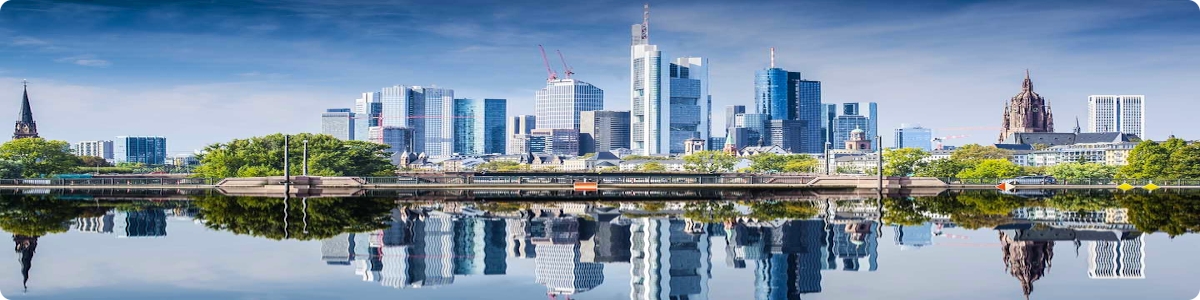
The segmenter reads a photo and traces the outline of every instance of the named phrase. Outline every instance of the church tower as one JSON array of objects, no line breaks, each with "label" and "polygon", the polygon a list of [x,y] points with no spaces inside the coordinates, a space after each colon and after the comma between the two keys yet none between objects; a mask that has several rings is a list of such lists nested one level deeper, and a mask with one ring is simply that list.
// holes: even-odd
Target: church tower
[{"label": "church tower", "polygon": [[24,92],[20,114],[18,119],[15,124],[13,139],[31,138],[35,138],[39,137],[36,126],[36,122],[34,121],[30,105],[27,89],[27,82],[23,82],[24,86]]},{"label": "church tower", "polygon": [[1002,126],[1002,131],[997,142],[1004,143],[1015,133],[1038,132],[1054,132],[1053,117],[1050,107],[1045,99],[1033,91],[1031,80],[1027,69],[1021,93],[1011,99],[1005,108]]}]

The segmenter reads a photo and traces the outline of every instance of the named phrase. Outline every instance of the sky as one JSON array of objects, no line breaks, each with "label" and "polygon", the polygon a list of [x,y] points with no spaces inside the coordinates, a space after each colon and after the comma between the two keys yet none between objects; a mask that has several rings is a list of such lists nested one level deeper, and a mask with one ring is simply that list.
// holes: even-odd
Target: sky
[{"label": "sky", "polygon": [[[363,0],[233,1],[213,0],[147,1],[88,1],[10,0],[0,8],[0,111],[19,112],[22,79],[28,79],[33,111],[42,137],[70,141],[112,139],[123,134],[167,136],[170,153],[187,153],[212,143],[272,133],[320,132],[320,114],[327,108],[351,107],[359,94],[398,84],[453,88],[457,98],[508,98],[508,115],[533,114],[534,92],[543,87],[546,74],[537,45],[543,44],[551,55],[561,49],[577,78],[605,90],[605,109],[629,109],[629,25],[641,22],[643,1],[371,1]],[[993,143],[998,138],[1004,104],[1019,92],[1026,68],[1031,72],[1035,90],[1050,102],[1058,131],[1071,131],[1077,116],[1085,127],[1088,94],[1146,94],[1147,138],[1159,140],[1171,135],[1200,140],[1191,116],[1200,106],[1200,7],[1188,0],[934,1],[800,0],[776,1],[651,1],[649,37],[669,57],[698,56],[709,58],[714,128],[723,128],[725,105],[753,105],[753,73],[769,65],[768,49],[775,46],[777,66],[821,82],[824,103],[877,102],[884,145],[891,145],[891,131],[903,122],[935,129],[935,136],[970,135],[946,144]]]}]

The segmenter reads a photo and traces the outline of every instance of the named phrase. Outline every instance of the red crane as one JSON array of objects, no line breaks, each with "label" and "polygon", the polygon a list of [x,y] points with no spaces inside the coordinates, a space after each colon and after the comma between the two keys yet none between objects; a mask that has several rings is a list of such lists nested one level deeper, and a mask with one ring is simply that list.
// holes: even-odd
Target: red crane
[{"label": "red crane", "polygon": [[564,67],[564,71],[565,79],[570,79],[572,74],[574,74],[573,70],[567,63],[561,51],[557,50],[556,50]]},{"label": "red crane", "polygon": [[557,75],[554,71],[549,64],[547,57],[545,53],[543,45],[538,44],[548,75],[548,81],[552,81],[557,79]]}]

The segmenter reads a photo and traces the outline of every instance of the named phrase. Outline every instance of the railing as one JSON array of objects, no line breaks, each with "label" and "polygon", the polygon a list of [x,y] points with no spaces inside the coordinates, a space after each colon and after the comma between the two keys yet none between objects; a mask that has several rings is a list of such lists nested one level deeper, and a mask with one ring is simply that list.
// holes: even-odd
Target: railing
[{"label": "railing", "polygon": [[[1117,186],[1126,183],[1136,187],[1144,186],[1151,183],[1160,186],[1200,186],[1200,179],[1116,179],[1104,178],[1082,179],[1070,179],[1056,178],[1055,185],[1080,185]],[[950,184],[981,185],[993,185],[1013,179],[1014,178],[988,178],[984,179],[978,178],[938,178],[941,180]]]},{"label": "railing", "polygon": [[0,185],[43,186],[94,186],[117,185],[139,186],[168,185],[193,185],[198,186],[215,185],[221,181],[221,178],[46,178],[42,179],[34,178],[29,179],[0,179]]}]

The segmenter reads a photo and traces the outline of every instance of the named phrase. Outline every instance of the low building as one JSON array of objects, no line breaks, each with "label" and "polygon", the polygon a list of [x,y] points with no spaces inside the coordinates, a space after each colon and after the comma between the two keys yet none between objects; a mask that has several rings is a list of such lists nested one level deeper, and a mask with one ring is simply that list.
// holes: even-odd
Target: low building
[{"label": "low building", "polygon": [[619,166],[621,159],[611,152],[603,151],[589,157],[579,157],[572,159],[565,160],[563,163],[563,171],[580,171],[597,170],[609,167]]},{"label": "low building", "polygon": [[1036,166],[1053,166],[1062,163],[1067,163],[1085,161],[1089,163],[1095,163],[1118,166],[1125,165],[1128,153],[1138,144],[1134,142],[1119,142],[1115,143],[1086,143],[1067,145],[1054,146],[1028,154],[1029,165]]},{"label": "low building", "polygon": [[770,153],[780,155],[792,154],[781,147],[772,145],[773,146],[751,146],[745,147],[740,150],[738,154],[740,156],[751,156],[763,153]]},{"label": "low building", "polygon": [[674,159],[670,159],[668,160],[638,160],[622,161],[619,166],[621,171],[636,171],[641,170],[642,165],[652,162],[662,164],[667,172],[681,172],[685,170],[684,166],[685,164],[684,160]]}]

